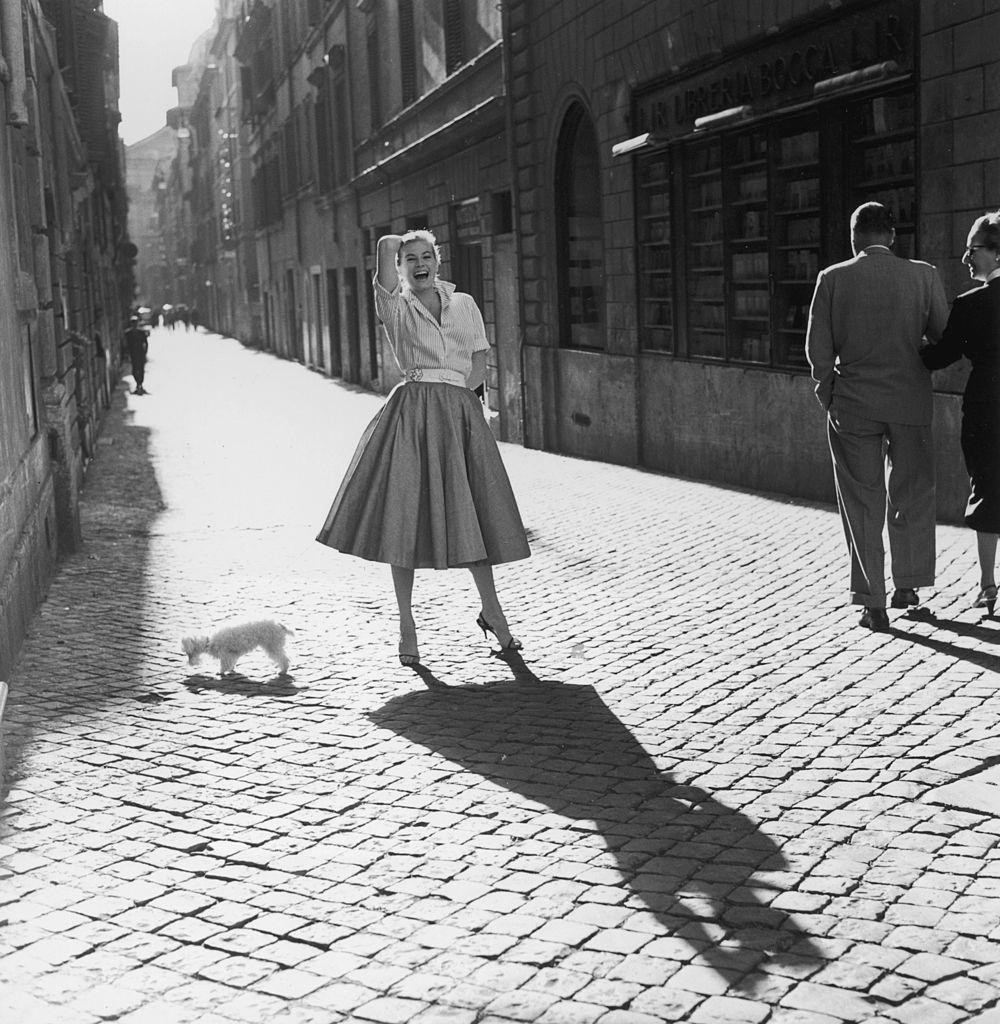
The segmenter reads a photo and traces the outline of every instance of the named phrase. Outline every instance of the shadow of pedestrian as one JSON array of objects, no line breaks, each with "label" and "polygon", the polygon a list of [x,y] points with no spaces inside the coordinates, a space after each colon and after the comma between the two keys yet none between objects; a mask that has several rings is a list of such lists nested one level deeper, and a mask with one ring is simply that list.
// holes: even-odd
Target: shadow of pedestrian
[{"label": "shadow of pedestrian", "polygon": [[[949,641],[937,639],[894,627],[888,629],[887,634],[959,660],[967,661],[987,671],[995,673],[1000,672],[1000,655],[973,650]],[[960,635],[994,644],[1000,639],[994,631],[947,620],[935,619],[935,625],[952,629]]]},{"label": "shadow of pedestrian", "polygon": [[561,816],[582,841],[595,830],[612,856],[629,904],[637,911],[636,899],[655,916],[656,935],[669,936],[723,976],[731,987],[752,993],[767,977],[756,970],[764,961],[783,957],[807,969],[819,955],[811,940],[786,913],[767,905],[780,891],[769,878],[753,878],[759,872],[776,873],[787,867],[778,846],[746,816],[722,804],[702,788],[680,784],[659,767],[589,685],[536,685],[534,675],[519,656],[511,659],[514,682],[488,687],[448,687],[425,669],[419,673],[430,688],[397,696],[368,716],[376,724]]},{"label": "shadow of pedestrian", "polygon": [[967,622],[957,619],[943,617],[929,610],[913,610],[905,617],[913,620],[926,622],[936,627],[953,632],[961,636],[991,644],[1000,644],[1000,629],[984,626],[984,623],[995,622],[1000,625],[996,619],[985,614],[979,619],[978,623]]}]

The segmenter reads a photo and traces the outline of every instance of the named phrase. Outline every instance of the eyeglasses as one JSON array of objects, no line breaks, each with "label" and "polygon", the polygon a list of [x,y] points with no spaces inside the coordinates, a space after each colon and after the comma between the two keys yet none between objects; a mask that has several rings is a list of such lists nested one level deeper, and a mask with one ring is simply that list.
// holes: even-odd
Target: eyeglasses
[{"label": "eyeglasses", "polygon": [[964,256],[971,256],[976,250],[981,249],[987,249],[991,247],[984,244],[978,244],[976,245],[968,246],[965,250]]}]

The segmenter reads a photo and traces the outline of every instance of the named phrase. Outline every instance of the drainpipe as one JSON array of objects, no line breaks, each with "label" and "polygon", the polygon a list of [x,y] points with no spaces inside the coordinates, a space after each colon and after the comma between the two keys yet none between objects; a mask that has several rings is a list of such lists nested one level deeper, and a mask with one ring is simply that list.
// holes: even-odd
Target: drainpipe
[{"label": "drainpipe", "polygon": [[5,82],[8,86],[8,124],[18,128],[25,127],[28,123],[27,106],[25,99],[27,85],[23,38],[22,0],[0,0],[0,32],[2,32],[3,54],[7,66]]}]

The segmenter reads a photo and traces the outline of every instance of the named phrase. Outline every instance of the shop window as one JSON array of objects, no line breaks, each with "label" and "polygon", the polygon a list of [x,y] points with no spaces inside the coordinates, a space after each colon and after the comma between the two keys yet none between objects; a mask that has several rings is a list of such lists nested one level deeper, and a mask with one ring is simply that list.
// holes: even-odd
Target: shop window
[{"label": "shop window", "polygon": [[675,338],[674,315],[670,161],[665,153],[640,165],[637,222],[640,267],[640,326],[644,348],[674,353]]},{"label": "shop window", "polygon": [[691,356],[722,357],[725,350],[725,295],[721,141],[717,138],[702,144],[689,147],[685,185],[685,207],[688,213],[687,230],[686,292],[688,299],[688,351]]},{"label": "shop window", "polygon": [[849,215],[856,205],[874,199],[892,208],[897,222],[896,255],[913,259],[916,252],[915,113],[912,92],[897,92],[826,104],[798,115],[677,143],[637,160],[636,211],[641,348],[687,357],[806,371],[804,348],[807,317],[816,278],[820,268],[850,256]]},{"label": "shop window", "polygon": [[850,151],[852,155],[853,207],[874,195],[893,210],[896,223],[896,242],[894,250],[900,256],[915,258],[915,141],[913,128],[915,119],[914,100],[911,94],[904,93],[860,101],[851,107],[849,122]]},{"label": "shop window", "polygon": [[557,236],[560,308],[560,343],[565,347],[604,348],[604,262],[599,155],[595,133],[591,120],[581,106],[575,106],[566,117],[559,141],[555,186],[557,210],[556,226]]}]

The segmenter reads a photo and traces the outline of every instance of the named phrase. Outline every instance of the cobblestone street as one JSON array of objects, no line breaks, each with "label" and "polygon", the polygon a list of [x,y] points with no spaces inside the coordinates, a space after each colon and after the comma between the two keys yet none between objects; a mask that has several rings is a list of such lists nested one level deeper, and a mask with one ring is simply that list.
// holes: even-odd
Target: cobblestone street
[{"label": "cobblestone street", "polygon": [[[849,604],[841,522],[831,508],[501,445],[532,545],[533,558],[497,569],[499,590],[524,657],[495,658],[474,624],[479,608],[468,572],[418,572],[415,603],[423,666],[400,667],[389,568],[344,557],[313,541],[359,435],[382,399],[212,334],[153,331],[144,397],[119,386],[85,483],[83,550],[64,562],[21,652],[4,720],[7,790],[0,816],[0,1017],[15,1024],[336,1024],[651,1024],[667,1020],[711,1024],[950,1024],[1000,1021],[1000,819],[950,785],[1000,760],[1000,623],[967,609],[979,582],[971,531],[939,527],[938,586],[918,615],[893,612],[891,633],[865,632]],[[234,679],[186,664],[179,637],[260,612],[292,627],[290,676],[280,679],[260,651],[242,661]]]}]

